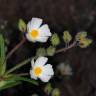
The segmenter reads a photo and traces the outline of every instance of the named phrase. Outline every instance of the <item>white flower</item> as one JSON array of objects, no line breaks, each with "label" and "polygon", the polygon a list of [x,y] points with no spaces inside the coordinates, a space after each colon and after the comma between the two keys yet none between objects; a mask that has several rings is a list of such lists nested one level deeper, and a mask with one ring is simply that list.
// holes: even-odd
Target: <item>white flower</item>
[{"label": "white flower", "polygon": [[36,42],[36,41],[41,42],[46,42],[51,35],[50,29],[49,28],[47,24],[45,24],[41,26],[41,25],[43,21],[42,19],[38,18],[32,18],[32,19],[27,25],[27,32],[26,37],[29,41]]},{"label": "white flower", "polygon": [[68,65],[70,64],[61,63],[57,66],[57,70],[62,74],[60,75],[72,75],[72,68]]},{"label": "white flower", "polygon": [[47,82],[48,82],[54,74],[53,69],[51,64],[46,64],[46,63],[48,60],[48,58],[44,57],[38,57],[36,61],[34,63],[34,58],[31,62],[32,67],[30,71],[31,78],[37,80],[39,78],[42,80],[40,81]]}]

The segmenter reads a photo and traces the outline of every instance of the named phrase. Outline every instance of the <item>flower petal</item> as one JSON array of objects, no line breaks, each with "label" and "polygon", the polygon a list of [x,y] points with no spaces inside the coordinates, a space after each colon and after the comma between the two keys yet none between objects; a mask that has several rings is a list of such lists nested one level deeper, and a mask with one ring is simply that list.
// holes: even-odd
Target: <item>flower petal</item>
[{"label": "flower petal", "polygon": [[45,65],[44,65],[42,74],[50,75],[54,75],[54,72],[51,64],[47,64]]},{"label": "flower petal", "polygon": [[32,70],[30,70],[30,74],[31,78],[37,80],[37,78]]},{"label": "flower petal", "polygon": [[31,27],[31,21],[29,21],[27,25],[27,32],[31,32],[32,28]]},{"label": "flower petal", "polygon": [[34,57],[31,61],[31,63],[32,69],[34,66],[35,62],[34,61]]},{"label": "flower petal", "polygon": [[26,35],[26,38],[31,42],[36,42],[36,40],[32,38],[29,34],[28,32]]},{"label": "flower petal", "polygon": [[39,32],[40,36],[51,36],[52,35],[49,28],[47,24],[42,25],[39,29]]},{"label": "flower petal", "polygon": [[33,28],[34,29],[38,29],[42,23],[43,20],[39,18],[32,18],[32,20],[28,23],[27,28],[28,32],[31,32]]},{"label": "flower petal", "polygon": [[40,76],[38,77],[42,80],[40,81],[47,82],[51,79],[52,76],[50,75],[45,75],[43,74]]},{"label": "flower petal", "polygon": [[38,57],[38,58],[35,63],[35,66],[41,66],[45,65],[45,64],[48,60],[48,58],[44,57]]},{"label": "flower petal", "polygon": [[48,38],[49,37],[39,37],[38,36],[37,41],[42,42],[42,43],[47,42]]}]

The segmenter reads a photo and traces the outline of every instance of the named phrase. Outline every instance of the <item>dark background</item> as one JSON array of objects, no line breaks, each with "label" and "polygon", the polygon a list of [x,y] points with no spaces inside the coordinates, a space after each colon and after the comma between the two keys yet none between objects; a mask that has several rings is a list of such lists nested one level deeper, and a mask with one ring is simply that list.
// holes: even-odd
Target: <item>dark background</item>
[{"label": "dark background", "polygon": [[[59,87],[62,91],[62,95],[60,96],[96,96],[96,48],[95,50],[96,44],[95,42],[96,38],[96,11],[96,0],[0,0],[0,24],[3,24],[7,20],[8,24],[6,28],[5,36],[9,39],[10,43],[9,47],[8,45],[8,50],[9,50],[19,42],[21,38],[20,33],[17,27],[16,26],[17,21],[21,18],[23,18],[27,23],[33,17],[38,17],[43,18],[45,23],[48,23],[52,31],[58,33],[60,36],[64,30],[69,30],[74,37],[77,32],[84,30],[86,30],[91,38],[93,38],[93,44],[89,47],[85,49],[80,49],[79,47],[70,49],[69,51],[53,56],[55,57],[50,57],[50,62],[54,64],[54,68],[55,68],[55,64],[57,64],[62,61],[62,62],[66,60],[66,59],[70,61],[72,65],[74,73],[71,79],[69,80],[61,80],[57,78],[59,77],[55,77],[49,82],[52,82],[53,87]],[[43,90],[43,88],[44,84],[40,82],[40,86],[39,87],[23,82],[22,85],[12,88],[0,92],[0,96],[31,96],[31,94],[35,92],[39,94],[39,96],[46,96]],[[35,51],[33,52],[33,50],[29,50],[30,48],[35,50],[35,47],[36,48],[38,44],[33,44],[35,45],[30,46],[31,43],[27,43],[18,50],[8,61],[8,68],[9,68],[13,65],[26,58],[35,54]],[[29,70],[29,68],[25,67],[24,66],[24,70]],[[29,66],[30,68],[30,63]],[[22,70],[18,71],[19,72]],[[14,64],[13,63],[14,60]]]}]

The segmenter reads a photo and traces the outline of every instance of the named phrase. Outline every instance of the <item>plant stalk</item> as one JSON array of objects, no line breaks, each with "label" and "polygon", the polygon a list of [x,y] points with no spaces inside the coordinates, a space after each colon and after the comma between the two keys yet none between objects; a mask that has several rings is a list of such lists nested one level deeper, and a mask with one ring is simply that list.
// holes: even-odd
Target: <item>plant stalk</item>
[{"label": "plant stalk", "polygon": [[20,47],[25,43],[26,39],[24,36],[21,41],[22,42],[20,42],[8,53],[6,57],[6,60],[10,58],[16,50]]},{"label": "plant stalk", "polygon": [[75,40],[72,44],[67,47],[63,48],[60,49],[55,52],[55,54],[56,54],[67,51],[67,50],[72,48],[75,47],[75,46],[77,42]]},{"label": "plant stalk", "polygon": [[7,71],[5,74],[8,74],[14,71],[19,68],[20,68],[25,65],[29,63],[28,62],[32,61],[31,60],[31,58],[29,58],[25,60],[15,66]]}]

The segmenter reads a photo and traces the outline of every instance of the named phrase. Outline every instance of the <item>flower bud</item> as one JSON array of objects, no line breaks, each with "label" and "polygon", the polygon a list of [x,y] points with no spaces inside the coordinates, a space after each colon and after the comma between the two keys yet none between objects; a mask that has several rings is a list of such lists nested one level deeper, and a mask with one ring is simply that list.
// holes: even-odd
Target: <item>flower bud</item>
[{"label": "flower bud", "polygon": [[72,39],[72,37],[70,33],[68,32],[70,31],[64,31],[63,35],[63,39],[65,43],[69,43]]},{"label": "flower bud", "polygon": [[75,41],[79,41],[83,38],[86,38],[87,36],[87,32],[81,32],[77,33],[75,39],[77,40]]},{"label": "flower bud", "polygon": [[60,40],[58,34],[54,33],[51,38],[51,42],[53,46],[56,46],[60,44]]},{"label": "flower bud", "polygon": [[47,49],[47,55],[49,56],[53,56],[55,53],[56,48],[52,46],[49,46]]},{"label": "flower bud", "polygon": [[79,41],[79,45],[81,48],[85,48],[89,46],[92,42],[92,40],[88,38],[84,38]]},{"label": "flower bud", "polygon": [[57,71],[63,76],[65,75],[70,76],[72,75],[72,69],[70,65],[63,62],[64,63],[60,63],[57,67]]},{"label": "flower bud", "polygon": [[26,23],[21,19],[20,18],[18,25],[18,27],[21,32],[25,32],[26,30]]},{"label": "flower bud", "polygon": [[52,93],[52,96],[62,96],[60,94],[60,90],[57,88],[55,88]]},{"label": "flower bud", "polygon": [[52,87],[50,83],[49,83],[45,86],[44,91],[47,95],[51,95],[50,94],[52,91]]},{"label": "flower bud", "polygon": [[45,56],[46,55],[46,51],[45,48],[38,48],[36,52],[36,56]]}]

